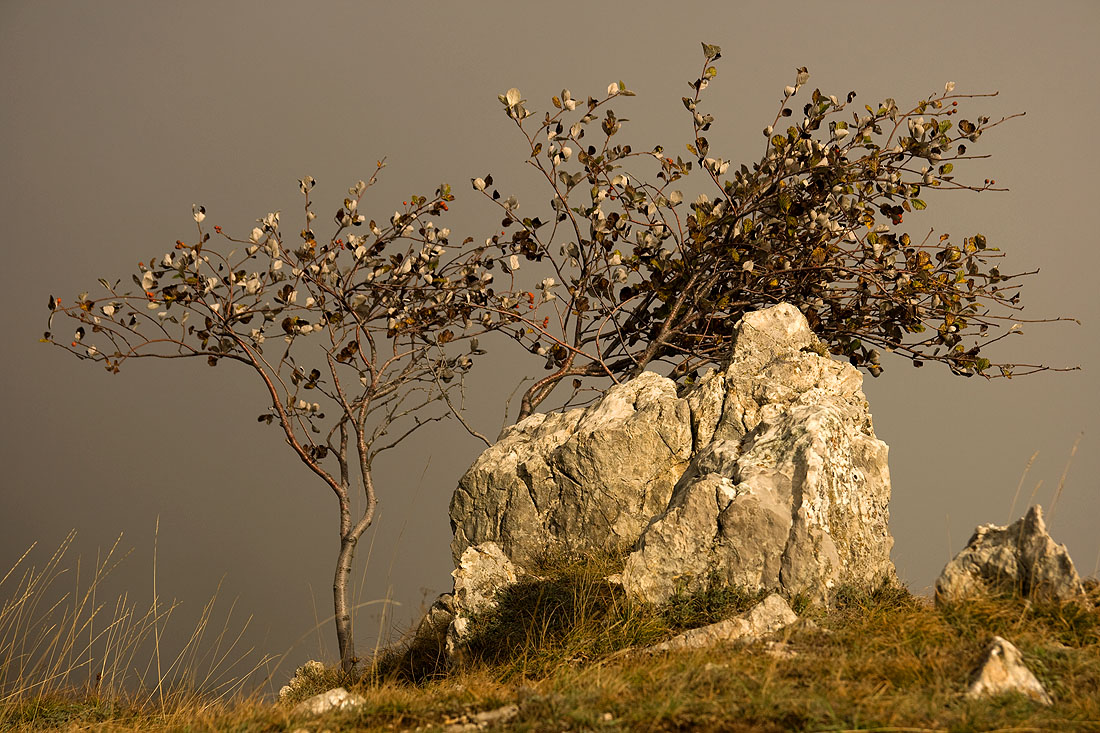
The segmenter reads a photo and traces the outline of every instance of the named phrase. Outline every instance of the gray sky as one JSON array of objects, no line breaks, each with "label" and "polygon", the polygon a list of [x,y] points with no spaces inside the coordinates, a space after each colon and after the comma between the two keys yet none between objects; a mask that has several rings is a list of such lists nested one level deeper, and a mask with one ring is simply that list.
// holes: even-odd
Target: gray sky
[{"label": "gray sky", "polygon": [[[1066,543],[1082,574],[1091,574],[1100,556],[1097,426],[1098,308],[1094,281],[1100,265],[1093,221],[1100,156],[1091,136],[1100,113],[1096,89],[1097,2],[842,3],[612,3],[62,2],[5,0],[0,6],[3,241],[12,263],[3,297],[9,330],[2,365],[10,416],[2,423],[4,475],[0,500],[0,575],[33,540],[50,549],[73,527],[86,564],[121,532],[134,551],[107,588],[150,598],[154,525],[159,515],[158,593],[185,601],[178,620],[184,630],[224,576],[220,600],[255,618],[248,641],[295,664],[319,654],[315,618],[329,616],[337,531],[335,499],[255,417],[265,408],[262,392],[242,369],[209,369],[199,362],[132,362],[116,377],[39,343],[50,293],[69,300],[104,277],[128,277],[138,263],[193,235],[192,202],[205,204],[211,222],[242,234],[267,212],[281,209],[291,226],[301,208],[296,179],[313,174],[318,212],[339,205],[347,188],[388,155],[389,165],[362,210],[384,218],[407,196],[451,181],[458,196],[448,223],[457,236],[485,237],[500,215],[469,189],[468,179],[491,172],[502,191],[517,193],[527,216],[544,211],[549,197],[524,163],[524,144],[495,97],[515,85],[538,111],[565,86],[581,99],[620,79],[639,95],[614,104],[633,146],[681,149],[691,127],[679,99],[701,64],[700,40],[724,47],[708,108],[717,118],[712,151],[738,164],[759,158],[761,135],[796,67],[806,65],[823,93],[856,91],[865,104],[893,96],[901,105],[939,91],[949,79],[962,91],[1002,93],[981,106],[992,118],[1024,110],[1028,115],[989,132],[975,151],[994,155],[955,172],[1008,185],[1010,193],[931,195],[927,212],[905,224],[960,236],[981,232],[1009,254],[1007,270],[1042,269],[1024,288],[1025,317],[1075,315],[1083,324],[1034,325],[995,354],[1008,360],[1082,366],[1084,371],[1005,380],[960,379],[933,365],[917,371],[901,360],[888,361],[883,378],[865,381],[878,435],[891,446],[893,557],[903,580],[922,593],[978,523],[1005,523],[1028,457],[1039,452],[1015,508],[1019,517],[1035,487],[1056,540]],[[363,601],[392,597],[399,626],[449,585],[447,503],[457,479],[478,453],[479,444],[451,424],[417,439],[379,468],[380,517],[359,553]],[[475,422],[495,434],[506,394],[521,375],[540,371],[538,361],[510,359],[474,384]],[[360,645],[370,645],[382,625],[374,605],[358,615]],[[1074,440],[1085,433],[1056,507],[1049,508]],[[326,625],[319,639],[335,660],[335,637]]]}]

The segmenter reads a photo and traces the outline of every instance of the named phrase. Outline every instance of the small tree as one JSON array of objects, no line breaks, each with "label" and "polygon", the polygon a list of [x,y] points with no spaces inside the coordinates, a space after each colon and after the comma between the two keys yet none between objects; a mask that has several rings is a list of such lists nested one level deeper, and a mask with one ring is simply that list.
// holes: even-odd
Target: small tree
[{"label": "small tree", "polygon": [[[509,295],[493,302],[499,313],[512,312],[520,326],[513,336],[545,361],[549,374],[533,383],[524,394],[519,417],[524,417],[570,376],[575,395],[585,377],[629,378],[658,362],[668,365],[672,379],[689,383],[703,367],[719,364],[729,349],[734,326],[743,313],[785,300],[799,307],[828,348],[878,377],[883,369],[878,348],[904,355],[918,367],[928,360],[942,363],[957,375],[1008,376],[1050,369],[1040,364],[993,363],[982,355],[983,348],[1019,330],[1019,279],[1031,273],[1004,274],[996,264],[1003,255],[981,233],[954,241],[948,234],[914,237],[898,229],[906,215],[925,209],[926,190],[997,191],[993,179],[974,186],[955,179],[954,164],[980,157],[967,150],[987,131],[1010,118],[955,119],[963,102],[996,94],[955,94],[955,83],[904,110],[892,99],[851,111],[856,92],[838,98],[814,89],[796,117],[792,102],[810,78],[804,66],[784,92],[774,120],[766,128],[763,156],[750,168],[713,156],[706,136],[715,118],[704,110],[702,94],[716,76],[720,47],[703,43],[704,65],[682,102],[693,120],[688,161],[658,146],[645,152],[618,141],[625,121],[606,105],[614,98],[633,95],[621,81],[610,85],[604,97],[580,102],[564,89],[533,131],[527,122],[532,115],[517,88],[498,98],[529,144],[531,164],[554,191],[547,220],[520,216],[516,197],[501,197],[490,175],[472,180],[474,186],[503,210],[502,233],[490,239],[516,268],[521,258],[549,265],[553,276],[542,279],[529,306],[552,302],[553,316],[538,318]],[[700,193],[688,207],[679,187],[695,164],[714,194]],[[657,165],[650,180],[627,169],[640,158]],[[590,143],[584,138],[598,124],[597,138]]]},{"label": "small tree", "polygon": [[[492,292],[481,249],[449,244],[449,231],[432,220],[443,215],[453,197],[445,183],[432,197],[412,196],[382,227],[370,220],[366,235],[351,233],[366,221],[358,208],[365,191],[376,182],[378,170],[368,183],[357,182],[335,215],[335,233],[320,240],[313,231],[312,176],[299,181],[305,200],[305,225],[294,245],[284,241],[279,211],[265,215],[245,239],[232,238],[215,225],[212,243],[203,206],[192,209],[198,232],[193,245],[178,241],[174,250],[144,262],[133,279],[139,291],[120,290],[120,283],[100,279],[105,295],[95,299],[83,292],[71,306],[50,296],[51,323],[60,314],[79,322],[71,339],[48,331],[43,339],[117,374],[124,363],[135,358],[198,358],[214,367],[228,360],[248,366],[262,385],[269,407],[257,420],[278,425],[289,448],[338,498],[340,544],[333,587],[335,621],[343,670],[351,672],[356,660],[348,586],[357,542],[374,519],[377,499],[373,470],[377,458],[425,425],[460,412],[462,379],[481,351],[476,337],[494,324],[491,317],[477,308]],[[353,515],[352,497],[362,491],[362,512]]]}]

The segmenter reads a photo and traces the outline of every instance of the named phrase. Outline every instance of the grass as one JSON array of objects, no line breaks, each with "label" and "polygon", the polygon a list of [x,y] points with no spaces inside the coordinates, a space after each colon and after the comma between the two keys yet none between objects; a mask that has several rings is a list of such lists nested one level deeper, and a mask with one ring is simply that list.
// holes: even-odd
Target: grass
[{"label": "grass", "polygon": [[[103,600],[101,585],[126,556],[119,551],[121,536],[83,577],[80,561],[70,568],[66,559],[76,534],[71,532],[40,567],[31,564],[33,545],[0,578],[0,590],[6,598],[0,606],[0,731],[68,729],[75,725],[111,728],[120,721],[147,720],[155,727],[170,728],[178,721],[204,715],[231,701],[239,704],[249,699],[242,689],[251,676],[273,660],[270,656],[251,663],[252,651],[238,648],[248,621],[235,633],[231,632],[232,606],[219,629],[214,623],[217,594],[202,608],[194,630],[173,654],[161,644],[178,602],[165,602],[157,596],[155,581],[152,600],[148,607],[123,595],[111,601]],[[71,576],[73,586],[67,591],[64,586]]]},{"label": "grass", "polygon": [[[448,664],[435,641],[410,642],[380,654],[360,679],[348,679],[332,668],[296,693],[299,699],[342,683],[367,699],[363,707],[313,721],[294,718],[291,707],[243,695],[231,686],[192,686],[204,677],[188,673],[164,698],[154,694],[131,695],[60,684],[65,665],[88,666],[69,637],[84,638],[87,630],[70,615],[64,631],[55,625],[45,644],[73,650],[65,663],[58,658],[19,677],[21,687],[7,688],[0,709],[0,731],[75,730],[255,731],[456,730],[478,713],[515,703],[519,713],[496,728],[512,730],[930,731],[1021,730],[1100,731],[1100,584],[1091,581],[1089,604],[1043,603],[1008,597],[938,608],[898,587],[883,587],[872,593],[841,590],[829,611],[792,603],[817,625],[801,625],[779,638],[784,655],[764,644],[646,655],[640,649],[688,628],[725,618],[752,606],[761,595],[716,587],[695,595],[681,595],[663,607],[628,602],[620,588],[603,579],[617,568],[614,559],[547,562],[537,579],[527,580],[501,593],[497,609],[474,620],[475,632],[460,661]],[[1016,695],[973,701],[963,695],[986,644],[995,633],[1012,641],[1057,702],[1049,709]],[[25,613],[15,628],[0,621],[1,659],[12,660],[11,628],[27,636],[32,617]],[[158,615],[126,617],[136,636]],[[4,661],[5,678],[16,668]]]}]

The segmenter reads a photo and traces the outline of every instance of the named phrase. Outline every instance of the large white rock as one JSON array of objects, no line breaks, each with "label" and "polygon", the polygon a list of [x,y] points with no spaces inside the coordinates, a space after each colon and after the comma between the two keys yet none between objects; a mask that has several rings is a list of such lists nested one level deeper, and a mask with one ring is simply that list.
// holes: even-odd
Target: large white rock
[{"label": "large white rock", "polygon": [[1022,694],[1046,705],[1052,705],[1052,700],[1040,682],[1023,662],[1022,654],[1013,644],[999,636],[995,636],[987,648],[985,654],[967,694],[970,699],[1016,692]]},{"label": "large white rock", "polygon": [[710,371],[681,396],[672,381],[650,372],[611,388],[601,400],[587,408],[530,417],[516,424],[479,458],[461,480],[451,503],[452,549],[456,561],[469,546],[492,540],[521,568],[546,551],[588,552],[632,548],[620,580],[630,595],[651,601],[664,601],[680,589],[691,591],[713,581],[826,599],[838,582],[870,587],[895,578],[888,527],[890,487],[886,445],[875,437],[860,374],[854,367],[830,359],[796,307],[782,304],[746,315],[740,322],[727,368]]},{"label": "large white rock", "polygon": [[1035,505],[1018,521],[1008,526],[984,525],[978,527],[964,549],[947,564],[935,584],[935,596],[938,604],[961,601],[970,598],[1001,594],[1017,594],[1027,598],[1067,601],[1082,601],[1086,599],[1084,587],[1065,546],[1054,541],[1047,531],[1040,506]]}]

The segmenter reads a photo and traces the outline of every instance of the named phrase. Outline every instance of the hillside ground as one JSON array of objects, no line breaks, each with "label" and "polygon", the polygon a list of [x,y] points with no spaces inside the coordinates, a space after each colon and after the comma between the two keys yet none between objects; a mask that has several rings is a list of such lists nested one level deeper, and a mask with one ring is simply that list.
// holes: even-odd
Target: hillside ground
[{"label": "hillside ground", "polygon": [[[750,608],[761,596],[722,588],[678,597],[664,607],[632,603],[603,578],[614,569],[613,561],[588,559],[582,562],[556,562],[542,569],[540,580],[523,582],[502,594],[497,610],[476,620],[475,633],[460,662],[446,663],[437,643],[407,643],[384,652],[352,679],[332,667],[308,682],[294,695],[297,700],[342,684],[366,698],[360,708],[312,720],[294,716],[290,707],[256,695],[199,693],[181,686],[159,696],[25,684],[23,691],[9,687],[0,706],[0,731],[218,731],[246,733],[265,731],[505,730],[916,731],[1100,731],[1100,583],[1089,581],[1089,604],[1058,604],[1010,597],[969,602],[941,608],[900,588],[885,587],[871,593],[842,590],[827,611],[790,598],[793,609],[814,624],[798,624],[767,641],[741,646],[723,645],[703,650],[650,654],[641,649],[686,629],[720,620]],[[1017,694],[972,701],[963,694],[987,644],[995,634],[1013,641],[1056,702],[1048,708]],[[497,710],[497,717],[479,728],[478,713]]]}]

